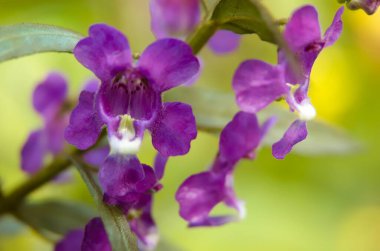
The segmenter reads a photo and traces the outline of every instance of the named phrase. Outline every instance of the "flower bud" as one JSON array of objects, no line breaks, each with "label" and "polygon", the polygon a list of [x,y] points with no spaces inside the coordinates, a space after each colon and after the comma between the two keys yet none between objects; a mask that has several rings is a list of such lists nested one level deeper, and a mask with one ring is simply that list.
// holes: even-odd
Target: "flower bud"
[{"label": "flower bud", "polygon": [[375,13],[377,9],[380,5],[380,0],[348,0],[347,3],[347,7],[352,10],[362,9],[369,15],[371,15]]}]

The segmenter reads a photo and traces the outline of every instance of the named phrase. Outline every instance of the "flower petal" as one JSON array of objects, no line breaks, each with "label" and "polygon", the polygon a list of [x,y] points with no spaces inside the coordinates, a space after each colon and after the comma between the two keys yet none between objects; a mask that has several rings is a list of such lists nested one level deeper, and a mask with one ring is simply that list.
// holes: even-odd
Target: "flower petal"
[{"label": "flower petal", "polygon": [[162,179],[164,175],[165,169],[168,159],[169,158],[162,155],[159,153],[157,153],[155,158],[154,165],[154,169],[158,180],[160,180]]},{"label": "flower petal", "polygon": [[318,12],[314,7],[310,5],[305,6],[300,8],[293,13],[289,21],[286,25],[284,33],[285,38],[291,47],[296,51],[310,44],[321,40],[321,31],[318,16]]},{"label": "flower petal", "polygon": [[344,7],[340,7],[342,8],[339,8],[334,18],[332,23],[328,29],[326,30],[324,38],[326,44],[324,45],[326,46],[330,46],[334,44],[340,36],[342,32],[343,28],[342,16],[344,11]]},{"label": "flower petal", "polygon": [[277,99],[288,92],[289,88],[286,84],[283,75],[283,73],[280,68],[258,60],[250,60],[242,63],[235,73],[233,80],[233,88],[235,92],[237,103],[241,110],[254,113],[259,111],[264,108]]},{"label": "flower petal", "polygon": [[67,94],[67,83],[65,78],[61,74],[57,73],[50,73],[43,82],[37,85],[33,93],[33,105],[36,111],[43,115],[46,120],[46,115],[50,118],[55,116],[56,113],[58,113],[66,98]]},{"label": "flower petal", "polygon": [[170,89],[181,84],[187,83],[189,81],[198,73],[200,66],[197,58],[193,55],[191,47],[184,42],[174,39],[162,39],[155,42],[145,49],[138,62],[139,69],[149,78],[149,82],[151,82],[154,89],[160,92]]},{"label": "flower petal", "polygon": [[136,88],[133,84],[116,83],[108,82],[103,82],[99,91],[99,100],[102,113],[109,118],[114,118],[122,115],[129,114],[133,118],[139,120],[150,120],[161,104],[161,97],[160,93],[155,91],[149,84],[143,83]]},{"label": "flower petal", "polygon": [[82,91],[79,98],[79,103],[71,113],[69,126],[65,129],[65,138],[70,144],[74,145],[78,148],[83,150],[88,148],[95,144],[102,130],[103,123],[99,115],[95,106],[95,93],[88,92],[86,91]]},{"label": "flower petal", "polygon": [[108,80],[114,77],[117,73],[122,71],[132,64],[132,57],[128,41],[126,37],[121,32],[114,28],[105,24],[95,24],[90,27],[89,32],[89,37],[83,39],[79,41],[74,50],[74,54],[78,61],[87,68],[91,70],[97,77],[104,81]]},{"label": "flower petal", "polygon": [[81,251],[82,242],[84,235],[84,231],[81,229],[76,229],[78,230],[73,230],[66,234],[63,239],[56,244],[54,251]]},{"label": "flower petal", "polygon": [[305,121],[295,120],[297,121],[293,122],[284,135],[283,138],[272,146],[272,152],[274,157],[278,159],[283,159],[292,149],[294,145],[302,141],[306,138],[308,133],[307,130],[306,123]]},{"label": "flower petal", "polygon": [[190,224],[196,224],[202,222],[207,219],[209,214],[214,207],[219,203],[223,201],[225,196],[224,191],[225,179],[225,175],[222,173],[206,172],[193,175],[186,179],[179,188],[176,194],[176,199],[180,206],[180,213],[181,217],[190,222]]},{"label": "flower petal", "polygon": [[93,166],[98,167],[102,165],[106,158],[109,154],[110,150],[109,146],[105,146],[97,148],[96,148],[87,152],[83,155],[83,160],[84,158],[85,162]]},{"label": "flower petal", "polygon": [[232,121],[228,123],[221,133],[220,137],[219,148],[219,152],[222,158],[229,161],[234,162],[239,160],[255,149],[258,145],[261,139],[261,132],[256,115],[254,114],[243,112],[238,112],[234,117]]},{"label": "flower petal", "polygon": [[164,103],[162,109],[150,129],[152,133],[152,141],[153,145],[162,155],[166,157],[186,154],[189,150],[191,141],[197,137],[197,131],[195,118],[192,112],[191,106],[183,103],[174,102],[172,103]]},{"label": "flower petal", "polygon": [[101,167],[99,173],[99,180],[105,194],[111,197],[121,197],[127,194],[136,183],[144,179],[144,170],[137,157],[133,155],[126,155],[114,154],[108,156]]},{"label": "flower petal", "polygon": [[142,210],[141,215],[135,218],[130,221],[130,225],[132,230],[136,235],[141,243],[143,244],[144,248],[143,250],[147,249],[148,250],[153,250],[156,246],[158,242],[159,237],[155,222],[152,216],[152,195],[146,203]]},{"label": "flower petal", "polygon": [[151,27],[153,33],[155,34],[156,38],[175,37],[180,37],[188,35],[196,26],[200,19],[200,7],[199,0],[150,0]]},{"label": "flower petal", "polygon": [[47,154],[47,141],[45,133],[43,130],[36,130],[30,134],[21,151],[21,166],[22,170],[30,174],[32,174],[36,172],[42,167],[44,159],[45,154]]},{"label": "flower petal", "polygon": [[94,218],[86,225],[85,230],[81,251],[112,251],[112,248],[110,243],[106,232],[102,221],[100,218]]},{"label": "flower petal", "polygon": [[210,40],[209,39],[208,45],[212,51],[218,54],[222,54],[229,53],[234,51],[239,47],[240,41],[240,35],[237,34],[230,31],[224,30],[218,30],[213,36]]}]

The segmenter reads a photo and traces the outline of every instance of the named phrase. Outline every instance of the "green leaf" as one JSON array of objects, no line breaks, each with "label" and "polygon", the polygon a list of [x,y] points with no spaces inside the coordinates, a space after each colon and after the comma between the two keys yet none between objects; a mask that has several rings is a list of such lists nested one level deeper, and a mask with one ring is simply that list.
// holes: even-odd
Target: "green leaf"
[{"label": "green leaf", "polygon": [[298,60],[284,39],[279,28],[279,24],[272,16],[265,6],[261,2],[260,0],[220,0],[215,9],[211,18],[214,22],[218,23],[220,28],[232,31],[239,34],[250,34],[255,33],[263,40],[275,44],[283,50],[293,70],[297,74],[301,74]]},{"label": "green leaf", "polygon": [[260,37],[262,39],[269,42],[275,43],[275,39],[269,26],[270,25],[275,25],[274,20],[272,20],[274,24],[269,24],[266,20],[262,14],[260,9],[261,5],[256,4],[256,1],[244,0],[221,0],[213,12],[212,19],[220,23],[221,28],[229,30],[239,34],[248,34],[257,33]]},{"label": "green leaf", "polygon": [[5,235],[12,235],[19,234],[24,228],[24,226],[18,221],[13,217],[6,215],[4,216],[2,216],[0,220],[0,235],[4,236]]},{"label": "green leaf", "polygon": [[[228,93],[222,93],[217,91],[194,87],[182,87],[170,91],[165,94],[165,101],[180,101],[192,105],[197,121],[198,128],[204,131],[219,134],[224,127],[238,111],[233,95]],[[308,126],[309,134],[307,139],[296,146],[294,151],[300,154],[311,155],[345,154],[355,152],[362,146],[359,143],[340,129],[319,121],[309,121]],[[262,111],[258,114],[261,121],[273,116],[277,117],[278,121],[275,126],[269,133],[265,139],[264,144],[269,146],[280,139],[286,130],[296,118],[294,114],[276,104],[275,104]]]},{"label": "green leaf", "polygon": [[17,217],[38,231],[46,233],[51,232],[52,234],[65,235],[68,231],[79,228],[83,228],[91,218],[95,217],[95,210],[85,205],[68,201],[54,200],[47,200],[42,202],[26,202],[20,206],[17,212]]},{"label": "green leaf", "polygon": [[72,157],[71,159],[73,163],[76,167],[80,174],[83,180],[86,184],[98,207],[102,220],[107,232],[110,241],[112,246],[112,251],[138,251],[137,242],[135,235],[132,232],[129,226],[129,224],[125,216],[121,210],[116,207],[108,205],[103,202],[103,195],[101,190],[92,173],[91,172],[89,167],[78,158]]},{"label": "green leaf", "polygon": [[35,24],[15,24],[17,25],[0,26],[0,62],[11,59],[42,52],[72,52],[76,44],[82,37],[82,35],[66,29],[49,25]]}]

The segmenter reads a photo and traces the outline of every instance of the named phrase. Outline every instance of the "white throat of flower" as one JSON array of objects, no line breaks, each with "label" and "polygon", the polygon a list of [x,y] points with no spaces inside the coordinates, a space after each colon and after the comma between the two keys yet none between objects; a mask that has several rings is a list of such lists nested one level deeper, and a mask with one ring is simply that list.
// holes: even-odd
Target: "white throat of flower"
[{"label": "white throat of flower", "polygon": [[290,92],[287,98],[287,100],[291,108],[294,109],[298,116],[300,120],[304,121],[308,121],[312,120],[316,117],[317,113],[316,110],[308,98],[305,99],[299,103],[296,100],[294,96],[295,86],[290,84],[287,84],[293,91]]},{"label": "white throat of flower", "polygon": [[136,135],[133,123],[133,119],[128,115],[124,115],[121,120],[118,130],[118,136],[112,134],[109,138],[110,154],[120,154],[124,155],[131,154],[137,154],[140,148],[142,141],[141,137],[136,137]]},{"label": "white throat of flower", "polygon": [[300,120],[304,121],[308,121],[313,120],[316,116],[317,115],[316,110],[309,100],[304,100],[299,104],[295,103],[296,109],[297,112]]}]

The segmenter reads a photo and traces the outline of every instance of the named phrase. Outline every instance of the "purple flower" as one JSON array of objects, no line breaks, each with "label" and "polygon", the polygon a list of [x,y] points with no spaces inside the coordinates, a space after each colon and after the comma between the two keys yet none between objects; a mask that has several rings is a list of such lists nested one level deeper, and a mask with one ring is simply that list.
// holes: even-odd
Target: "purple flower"
[{"label": "purple flower", "polygon": [[[76,58],[85,66],[94,72],[102,82],[100,89],[97,94],[82,92],[78,104],[71,117],[69,126],[66,132],[66,139],[80,149],[86,149],[95,143],[101,131],[102,125],[107,124],[112,153],[112,143],[126,145],[119,141],[128,141],[141,140],[144,129],[149,129],[152,133],[152,139],[157,150],[168,156],[185,154],[189,149],[191,140],[196,137],[195,120],[190,106],[180,103],[161,103],[161,94],[165,91],[191,80],[199,71],[199,63],[197,59],[192,53],[190,47],[183,42],[173,39],[165,39],[159,40],[148,47],[142,54],[138,61],[134,66],[127,39],[118,30],[103,24],[98,24],[91,27],[89,32],[90,36],[80,41],[74,51]],[[134,135],[125,123],[129,124],[140,135]],[[163,132],[167,135],[167,139],[160,138]],[[172,137],[179,141],[174,142]]]},{"label": "purple flower", "polygon": [[21,151],[21,168],[30,175],[38,171],[43,165],[45,157],[50,154],[54,156],[58,154],[63,150],[64,144],[64,130],[68,122],[68,114],[65,108],[65,104],[67,96],[67,83],[64,77],[58,73],[52,73],[47,76],[45,80],[38,84],[33,93],[33,107],[42,117],[44,121],[43,128],[31,132]]},{"label": "purple flower", "polygon": [[[203,226],[218,226],[238,219],[244,216],[244,204],[236,198],[233,188],[233,173],[236,166],[239,161],[244,158],[250,158],[262,139],[264,135],[273,124],[273,120],[269,120],[262,128],[260,128],[255,114],[243,112],[238,112],[231,122],[224,128],[220,136],[219,151],[212,165],[209,170],[192,176],[185,180],[179,188],[176,194],[176,199],[180,206],[180,215],[188,222],[190,227]],[[222,202],[239,212],[239,217],[230,215],[224,216],[210,216],[210,212],[215,206]]]},{"label": "purple flower", "polygon": [[353,10],[362,9],[369,15],[371,15],[375,13],[377,9],[380,5],[380,0],[347,0],[347,4],[348,8]]},{"label": "purple flower", "polygon": [[[201,5],[200,0],[150,0],[151,24],[151,30],[157,38],[162,38],[175,37],[183,39],[188,35],[195,30],[200,21],[200,11]],[[211,50],[218,54],[223,54],[233,52],[239,46],[240,40],[240,35],[234,33],[226,30],[219,30],[211,39],[208,45]]]},{"label": "purple flower", "polygon": [[301,66],[301,74],[296,74],[285,56],[284,52],[280,50],[278,56],[279,64],[274,66],[258,60],[249,60],[242,63],[236,71],[233,81],[233,86],[236,96],[236,100],[241,110],[248,112],[257,112],[263,109],[274,101],[284,97],[289,105],[291,111],[295,112],[299,115],[299,119],[290,126],[282,139],[273,146],[273,154],[276,158],[281,159],[290,152],[293,146],[307,137],[307,130],[305,121],[309,121],[316,116],[316,112],[308,97],[308,93],[311,69],[320,52],[326,47],[332,45],[339,37],[342,31],[342,23],[341,18],[344,9],[340,8],[337,12],[332,23],[322,38],[317,10],[311,6],[304,6],[294,12],[285,28],[284,36],[289,45],[299,59]]},{"label": "purple flower", "polygon": [[96,93],[85,90],[81,93],[78,105],[71,114],[70,123],[65,132],[65,137],[68,142],[81,149],[87,149],[96,142],[104,125],[108,127],[108,138],[110,146],[110,152],[103,164],[99,173],[100,182],[106,195],[112,197],[123,197],[127,192],[130,186],[134,186],[145,179],[146,175],[143,167],[136,156],[141,144],[146,128],[151,132],[154,147],[165,157],[186,154],[190,148],[190,142],[195,139],[197,134],[195,118],[189,105],[177,102],[173,103],[162,103],[161,94],[165,91],[191,80],[199,72],[199,63],[187,43],[174,39],[165,39],[159,40],[150,45],[142,54],[138,61],[134,63],[127,39],[118,30],[103,24],[91,25],[88,37],[80,41],[74,49],[74,53],[79,62],[94,72],[102,82],[100,88]]}]

